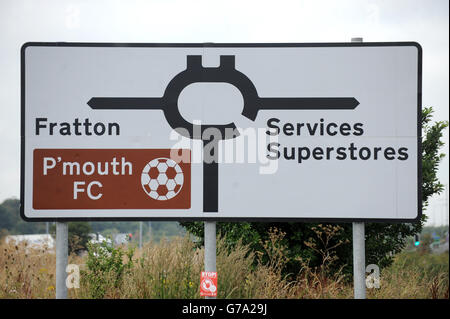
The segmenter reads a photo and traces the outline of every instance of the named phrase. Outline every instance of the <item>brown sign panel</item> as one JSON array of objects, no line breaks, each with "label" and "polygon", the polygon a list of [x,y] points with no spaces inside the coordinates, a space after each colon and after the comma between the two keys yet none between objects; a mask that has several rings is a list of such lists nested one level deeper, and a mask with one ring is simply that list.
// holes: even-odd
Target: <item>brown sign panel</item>
[{"label": "brown sign panel", "polygon": [[165,149],[35,149],[33,155],[33,208],[37,210],[42,209],[180,209],[189,209],[191,205],[191,181],[190,150],[186,149],[177,150]]}]

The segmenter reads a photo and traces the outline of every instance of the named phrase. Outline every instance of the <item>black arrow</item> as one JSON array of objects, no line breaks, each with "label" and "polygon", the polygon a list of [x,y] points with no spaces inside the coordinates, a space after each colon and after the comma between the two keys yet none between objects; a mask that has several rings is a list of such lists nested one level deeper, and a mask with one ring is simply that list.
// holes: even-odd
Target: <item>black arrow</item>
[{"label": "black arrow", "polygon": [[[344,97],[340,97],[318,98],[314,97],[296,98],[289,98],[272,97],[268,98],[258,98],[257,106],[257,110],[331,110],[346,110],[354,109],[359,105],[359,101],[354,98]],[[131,97],[93,97],[86,103],[93,109],[164,109],[164,103],[163,98]]]},{"label": "black arrow", "polygon": [[293,98],[289,98],[272,97],[268,98],[259,98],[259,109],[267,109],[304,110],[312,110],[316,109],[327,110],[339,109],[340,110],[351,109],[355,109],[359,105],[359,101],[352,97],[335,97],[319,98],[313,97]]},{"label": "black arrow", "polygon": [[93,109],[148,109],[163,109],[163,102],[161,98],[142,98],[134,97],[130,98],[126,97],[93,97],[86,103]]}]

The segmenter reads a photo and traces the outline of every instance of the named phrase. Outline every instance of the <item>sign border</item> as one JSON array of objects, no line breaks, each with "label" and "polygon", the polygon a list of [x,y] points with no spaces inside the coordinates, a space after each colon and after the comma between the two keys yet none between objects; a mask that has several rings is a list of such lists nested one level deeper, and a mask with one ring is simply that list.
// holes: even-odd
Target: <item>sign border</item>
[{"label": "sign border", "polygon": [[[28,222],[59,221],[63,222],[72,221],[187,221],[204,221],[237,222],[245,221],[252,222],[347,222],[402,223],[420,222],[422,216],[422,147],[421,143],[422,137],[421,123],[422,113],[422,60],[423,52],[420,44],[412,41],[406,42],[338,42],[316,43],[203,43],[138,43],[86,42],[27,42],[22,45],[20,50],[21,102],[21,147],[20,188],[20,217]],[[48,217],[30,218],[24,215],[25,178],[24,174],[25,170],[25,53],[27,48],[32,46],[39,47],[128,47],[132,48],[139,47],[185,47],[189,48],[206,47],[227,48],[234,47],[238,48],[275,47],[374,47],[415,46],[418,50],[417,125],[417,168],[418,184],[417,182],[418,210],[416,218],[410,219],[344,218],[300,218],[260,217],[256,218],[240,217],[217,217],[213,216],[197,217],[97,217],[85,218],[81,217],[53,218]]]}]

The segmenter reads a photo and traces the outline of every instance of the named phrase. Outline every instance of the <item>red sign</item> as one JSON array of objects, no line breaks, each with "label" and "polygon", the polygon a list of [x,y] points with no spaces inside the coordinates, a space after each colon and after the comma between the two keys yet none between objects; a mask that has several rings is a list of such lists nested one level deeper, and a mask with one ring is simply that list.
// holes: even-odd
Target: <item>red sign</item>
[{"label": "red sign", "polygon": [[183,150],[186,158],[171,158],[171,149],[34,149],[33,204],[33,209],[190,209],[191,184],[190,155],[189,150]]},{"label": "red sign", "polygon": [[200,296],[202,296],[217,297],[217,272],[201,272],[200,292]]}]

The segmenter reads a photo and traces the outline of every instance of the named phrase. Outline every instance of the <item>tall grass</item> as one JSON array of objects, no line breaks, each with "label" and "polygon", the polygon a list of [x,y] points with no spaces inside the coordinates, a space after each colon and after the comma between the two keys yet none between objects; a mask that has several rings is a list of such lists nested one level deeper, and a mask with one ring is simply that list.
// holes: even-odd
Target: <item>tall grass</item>
[{"label": "tall grass", "polygon": [[[0,298],[55,298],[55,283],[56,261],[54,252],[47,247],[39,249],[29,247],[26,242],[18,245],[12,244],[4,244],[0,245]],[[69,263],[73,263],[78,264],[82,262],[81,258],[74,256],[69,256]]]},{"label": "tall grass", "polygon": [[[91,247],[88,255],[81,257],[71,255],[68,262],[80,265],[81,271],[80,289],[69,289],[69,298],[199,298],[200,273],[203,269],[204,248],[198,248],[187,236],[169,241],[164,239],[157,243],[149,242],[141,249],[116,248],[96,246]],[[219,238],[217,244],[218,298],[353,298],[352,282],[345,279],[342,272],[331,267],[336,259],[332,245],[322,245],[330,242],[323,232],[332,234],[340,230],[324,224],[315,230],[323,242],[313,238],[305,244],[322,251],[322,264],[318,267],[310,267],[308,260],[297,260],[302,265],[300,273],[285,275],[283,271],[289,261],[283,241],[285,234],[276,230],[271,230],[268,240],[262,243],[265,252],[252,252],[249,247],[240,243],[232,247],[228,246],[225,238]],[[381,287],[377,289],[368,289],[368,298],[448,298],[449,276],[448,254],[438,255],[425,255],[417,253],[403,253],[397,255],[392,266],[381,271]],[[55,253],[48,249],[35,250],[23,245],[10,245],[2,244],[0,258],[0,298],[55,298]]]},{"label": "tall grass", "polygon": [[391,298],[404,299],[421,298],[419,299],[431,298],[436,299],[440,298],[449,299],[449,256],[448,252],[440,255],[428,254],[423,254],[416,252],[405,252],[396,256],[392,266],[381,271],[380,278],[380,288],[367,290],[369,298]]}]

